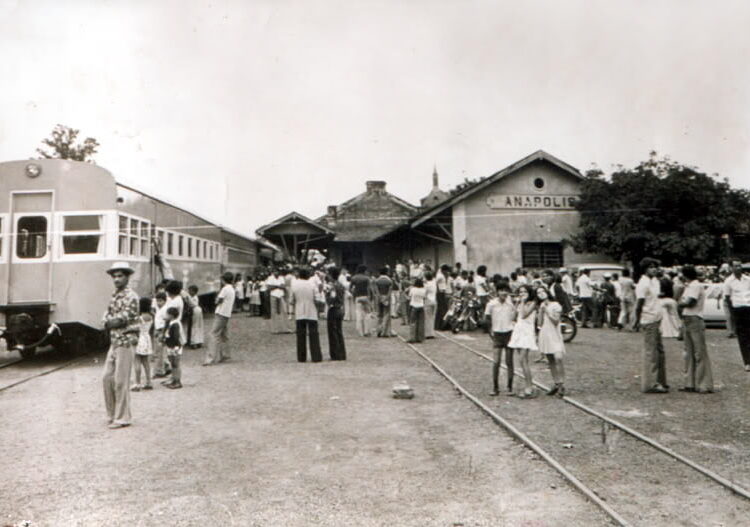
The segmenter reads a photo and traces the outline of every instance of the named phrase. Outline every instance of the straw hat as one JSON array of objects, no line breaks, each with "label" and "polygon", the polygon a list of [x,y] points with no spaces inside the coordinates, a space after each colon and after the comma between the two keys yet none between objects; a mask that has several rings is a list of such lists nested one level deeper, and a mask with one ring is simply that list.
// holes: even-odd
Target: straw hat
[{"label": "straw hat", "polygon": [[117,262],[114,262],[111,266],[106,272],[111,275],[116,271],[120,271],[126,273],[127,275],[131,275],[135,272],[128,262],[121,261]]}]

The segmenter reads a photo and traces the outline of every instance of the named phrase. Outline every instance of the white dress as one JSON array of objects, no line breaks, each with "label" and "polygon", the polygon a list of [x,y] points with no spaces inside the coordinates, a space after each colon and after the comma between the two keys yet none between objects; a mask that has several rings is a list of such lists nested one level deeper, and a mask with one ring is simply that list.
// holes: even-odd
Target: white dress
[{"label": "white dress", "polygon": [[536,309],[533,309],[524,319],[520,316],[522,307],[518,312],[519,316],[512,332],[508,347],[519,349],[528,349],[534,351],[538,350],[535,331],[535,327]]}]

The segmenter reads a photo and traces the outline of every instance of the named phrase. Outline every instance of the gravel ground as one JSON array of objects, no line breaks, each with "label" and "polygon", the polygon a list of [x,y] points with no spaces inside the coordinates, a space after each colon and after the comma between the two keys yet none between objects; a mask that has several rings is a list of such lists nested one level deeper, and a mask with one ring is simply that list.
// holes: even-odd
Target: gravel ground
[{"label": "gravel ground", "polygon": [[[484,396],[491,388],[490,364],[447,340],[438,339],[419,346],[421,350],[440,363],[460,382],[537,441],[580,478],[596,490],[627,518],[639,525],[745,525],[750,514],[750,503],[729,493],[699,474],[661,454],[653,452],[629,436],[616,430],[603,430],[601,422],[556,399],[542,396],[533,400],[521,400],[510,397],[492,398]],[[747,429],[747,383],[750,376],[742,370],[736,341],[726,339],[723,332],[708,332],[719,393],[704,396],[677,392],[659,396],[640,394],[639,383],[641,336],[606,330],[584,330],[568,348],[566,363],[569,391],[571,396],[629,425],[732,480],[741,483],[748,479],[748,460],[742,447]],[[681,385],[681,342],[665,341],[673,389]],[[491,348],[488,336],[476,332],[458,337],[462,343],[490,355]],[[544,364],[534,364],[535,379],[549,384],[551,379]]]},{"label": "gravel ground", "polygon": [[[0,448],[3,478],[0,484],[0,525],[65,526],[111,525],[374,526],[502,526],[609,525],[605,517],[535,456],[514,441],[448,386],[430,367],[398,340],[354,338],[347,323],[349,361],[297,364],[293,336],[270,336],[266,321],[242,317],[231,320],[234,361],[210,368],[200,368],[200,351],[185,351],[184,389],[133,393],[134,426],[114,431],[107,429],[101,391],[101,355],[0,393]],[[414,400],[394,400],[390,394],[393,383],[405,379],[417,392]],[[3,376],[18,377],[44,365],[44,358],[20,370],[14,365],[3,369]]]}]

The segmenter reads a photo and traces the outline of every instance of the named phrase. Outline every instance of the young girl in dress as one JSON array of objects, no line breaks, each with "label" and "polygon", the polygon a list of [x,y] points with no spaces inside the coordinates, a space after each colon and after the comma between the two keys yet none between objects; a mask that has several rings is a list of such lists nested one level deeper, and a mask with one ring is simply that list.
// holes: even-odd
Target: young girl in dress
[{"label": "young girl in dress", "polygon": [[524,376],[524,390],[518,397],[523,398],[535,398],[537,394],[534,387],[532,374],[529,362],[529,352],[538,350],[535,331],[535,325],[537,309],[536,296],[532,287],[523,284],[518,290],[519,296],[517,310],[517,319],[508,346],[517,351]]},{"label": "young girl in dress", "polygon": [[[135,371],[135,384],[131,389],[132,391],[149,390],[153,388],[151,382],[150,361],[150,357],[153,353],[151,335],[150,333],[153,322],[153,317],[151,313],[151,299],[145,297],[139,299],[139,338],[135,353],[135,359],[134,363]],[[141,385],[141,367],[144,370],[145,384]]]},{"label": "young girl in dress", "polygon": [[538,348],[547,358],[554,383],[553,387],[546,394],[561,397],[565,395],[564,381],[565,377],[563,358],[565,351],[564,343],[560,327],[560,319],[562,312],[562,308],[560,304],[550,299],[548,289],[540,286],[535,289],[539,304],[538,311],[538,317],[540,328],[538,339]]}]

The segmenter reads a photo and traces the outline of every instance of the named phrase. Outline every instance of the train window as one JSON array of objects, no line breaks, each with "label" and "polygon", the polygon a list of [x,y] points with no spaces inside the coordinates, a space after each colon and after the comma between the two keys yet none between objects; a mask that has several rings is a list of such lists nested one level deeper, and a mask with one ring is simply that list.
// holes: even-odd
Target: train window
[{"label": "train window", "polygon": [[173,233],[167,233],[167,255],[171,256],[174,254],[173,249],[173,240],[174,236]]},{"label": "train window", "polygon": [[210,256],[209,259],[212,260],[214,259],[214,248],[212,243],[209,248],[210,252]]},{"label": "train window", "polygon": [[183,256],[184,248],[184,236],[180,235],[178,235],[178,256]]},{"label": "train window", "polygon": [[192,258],[192,253],[193,239],[189,237],[187,239],[186,237],[187,247],[187,256],[190,258]]},{"label": "train window", "polygon": [[128,221],[127,217],[120,215],[119,218],[119,232],[122,234],[127,234],[127,231]]},{"label": "train window", "polygon": [[200,240],[196,240],[196,251],[195,249],[196,255],[196,259],[201,259],[201,249],[202,245]]},{"label": "train window", "polygon": [[141,222],[141,250],[140,252],[141,256],[148,256],[148,246],[150,238],[149,228],[149,224],[146,222]]},{"label": "train window", "polygon": [[4,218],[0,217],[0,258],[4,257],[3,256],[3,236],[2,238],[4,224],[3,223],[3,219]]},{"label": "train window", "polygon": [[17,235],[16,254],[18,258],[28,259],[43,258],[47,252],[47,228],[48,222],[46,217],[42,216],[27,216],[19,219],[17,225]]},{"label": "train window", "polygon": [[203,241],[203,258],[206,259],[208,258],[208,251],[207,246],[208,248],[208,243],[205,241]]},{"label": "train window", "polygon": [[101,226],[102,216],[98,215],[67,215],[63,217],[63,231],[62,240],[63,254],[67,255],[72,254],[98,254],[100,249],[100,245],[103,235]]}]

